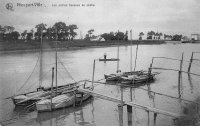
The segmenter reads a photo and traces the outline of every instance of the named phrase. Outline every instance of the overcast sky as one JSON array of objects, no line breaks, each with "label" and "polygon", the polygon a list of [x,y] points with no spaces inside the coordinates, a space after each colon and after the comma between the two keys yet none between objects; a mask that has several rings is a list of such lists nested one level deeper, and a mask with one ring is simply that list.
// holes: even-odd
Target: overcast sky
[{"label": "overcast sky", "polygon": [[[96,34],[100,34],[106,32],[115,31],[119,30],[124,32],[127,30],[133,29],[134,33],[134,38],[138,38],[138,33],[142,31],[146,34],[148,31],[152,30],[169,34],[173,34],[175,33],[188,35],[192,33],[200,33],[200,0],[55,0],[0,0],[0,14],[1,18],[0,21],[0,25],[11,25],[15,27],[15,29],[21,32],[24,30],[30,30],[40,23],[45,23],[49,26],[52,26],[55,22],[62,21],[66,23],[67,25],[72,24],[77,24],[79,29],[77,30],[78,34],[82,32],[83,36],[89,29],[94,29]],[[53,7],[52,4],[94,4],[94,7]],[[43,3],[43,7],[21,7],[17,6],[17,2],[18,3],[26,4],[38,2]],[[5,6],[9,2],[13,4],[14,11],[7,10]]]}]

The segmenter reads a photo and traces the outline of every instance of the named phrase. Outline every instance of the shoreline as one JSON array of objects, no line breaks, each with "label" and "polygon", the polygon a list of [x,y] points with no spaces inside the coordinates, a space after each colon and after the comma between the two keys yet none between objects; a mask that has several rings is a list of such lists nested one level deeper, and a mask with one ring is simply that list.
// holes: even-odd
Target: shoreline
[{"label": "shoreline", "polygon": [[[59,41],[57,49],[58,51],[73,50],[77,50],[89,48],[93,48],[110,47],[123,46],[127,46],[131,45],[131,41],[93,41],[79,40],[75,40],[73,41],[61,42]],[[26,42],[19,41],[21,42],[16,42],[12,43],[8,42],[0,42],[0,54],[13,53],[18,53],[35,52],[39,52],[40,50],[40,42]],[[133,40],[132,43],[132,45],[137,45],[138,41],[139,43],[139,45],[155,45],[163,44],[167,43],[163,40],[143,40],[141,41],[137,40]],[[43,48],[43,51],[51,51],[55,49],[55,43],[52,42],[54,41],[45,41],[43,42],[47,44],[43,44],[48,46]]]}]

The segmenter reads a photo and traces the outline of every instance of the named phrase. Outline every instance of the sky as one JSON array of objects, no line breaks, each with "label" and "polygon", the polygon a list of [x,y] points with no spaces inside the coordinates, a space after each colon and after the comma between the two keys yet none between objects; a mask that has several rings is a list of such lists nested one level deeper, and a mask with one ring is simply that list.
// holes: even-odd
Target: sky
[{"label": "sky", "polygon": [[[33,28],[40,23],[44,23],[48,26],[52,26],[56,22],[61,21],[66,23],[67,25],[72,24],[76,24],[78,27],[77,33],[80,38],[80,33],[84,36],[90,28],[95,30],[94,34],[97,35],[107,32],[108,33],[112,31],[117,32],[118,30],[123,32],[127,31],[133,30],[133,38],[137,39],[140,32],[148,33],[147,32],[152,30],[156,32],[161,32],[167,34],[178,34],[189,35],[192,33],[200,33],[200,0],[55,0],[0,0],[0,25],[10,25],[14,26],[16,30],[22,32],[25,30],[29,31]],[[43,5],[39,7],[30,6],[28,7],[18,6],[20,4],[31,4],[33,3],[40,3]],[[6,9],[6,3],[13,3],[13,11]],[[81,6],[70,6],[68,4],[75,4]],[[64,6],[59,6],[59,4],[64,4],[69,6]],[[86,6],[88,4],[91,4],[95,6]],[[81,5],[84,4],[85,6]]]}]

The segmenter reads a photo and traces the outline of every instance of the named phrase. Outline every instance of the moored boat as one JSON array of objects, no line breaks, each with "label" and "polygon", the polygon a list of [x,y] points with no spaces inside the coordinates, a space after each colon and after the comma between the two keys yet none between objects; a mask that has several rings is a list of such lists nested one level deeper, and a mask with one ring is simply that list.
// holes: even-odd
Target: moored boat
[{"label": "moored boat", "polygon": [[72,91],[68,91],[66,94],[62,94],[52,98],[52,99],[50,98],[38,101],[36,104],[36,108],[38,112],[52,111],[55,110],[68,107],[72,106],[74,103],[75,100],[75,103],[78,103],[86,100],[91,97],[91,95],[86,93],[80,92],[81,91],[76,92],[76,95],[74,95],[74,90],[70,90]]}]

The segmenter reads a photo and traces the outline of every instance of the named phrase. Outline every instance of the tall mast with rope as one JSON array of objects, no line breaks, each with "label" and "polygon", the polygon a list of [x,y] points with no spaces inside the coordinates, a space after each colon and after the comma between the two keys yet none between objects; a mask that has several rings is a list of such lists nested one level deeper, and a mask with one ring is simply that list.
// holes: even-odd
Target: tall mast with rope
[{"label": "tall mast with rope", "polygon": [[42,71],[43,63],[43,48],[42,50],[43,46],[43,25],[41,28],[41,41],[40,45],[41,43],[40,48],[40,68],[39,81],[39,88],[41,88],[42,82],[42,75],[43,69]]},{"label": "tall mast with rope", "polygon": [[[117,59],[119,59],[119,43],[118,43],[117,54]],[[117,71],[116,71],[118,74],[119,70],[119,60],[117,62]],[[119,31],[118,29],[117,39],[118,37],[118,42],[119,42]]]},{"label": "tall mast with rope", "polygon": [[56,53],[55,57],[56,63],[56,96],[57,94],[57,39],[58,37],[57,32],[58,34],[57,29],[57,25],[56,27]]},{"label": "tall mast with rope", "polygon": [[138,49],[139,39],[137,42],[136,53],[135,60],[134,69],[134,73],[137,65],[137,61]]},{"label": "tall mast with rope", "polygon": [[130,54],[131,52],[130,57],[130,72],[132,72],[132,28],[130,31],[131,44],[130,49]]}]

